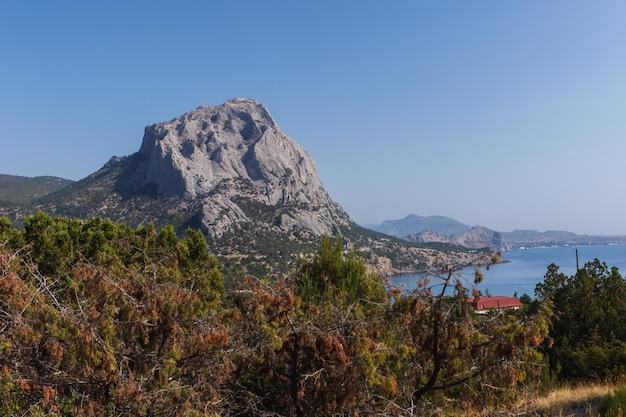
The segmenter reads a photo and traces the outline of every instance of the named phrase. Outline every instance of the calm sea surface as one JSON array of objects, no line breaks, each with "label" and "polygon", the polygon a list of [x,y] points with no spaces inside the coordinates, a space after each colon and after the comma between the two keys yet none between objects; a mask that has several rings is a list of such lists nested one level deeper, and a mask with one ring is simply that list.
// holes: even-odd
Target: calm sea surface
[{"label": "calm sea surface", "polygon": [[[596,258],[605,263],[610,267],[614,266],[618,267],[622,276],[626,275],[626,245],[591,245],[589,246],[551,247],[550,248],[518,249],[503,253],[503,258],[511,262],[494,265],[487,270],[483,267],[484,281],[478,287],[483,294],[512,296],[516,294],[520,296],[526,293],[533,297],[536,284],[542,282],[548,266],[553,263],[559,266],[559,271],[572,276],[576,270],[576,249],[578,249],[579,266],[582,267],[587,261],[592,261]],[[414,288],[421,274],[410,274],[391,278],[391,284],[395,286],[402,286],[409,290]],[[461,272],[467,279],[469,283],[473,283],[473,268]]]}]

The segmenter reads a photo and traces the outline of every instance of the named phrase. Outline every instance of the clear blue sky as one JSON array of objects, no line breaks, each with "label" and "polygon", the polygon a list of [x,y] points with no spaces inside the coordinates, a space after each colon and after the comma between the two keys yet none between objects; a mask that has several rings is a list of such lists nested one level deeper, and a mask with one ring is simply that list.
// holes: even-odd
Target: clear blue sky
[{"label": "clear blue sky", "polygon": [[140,148],[144,126],[173,118],[200,105],[216,105],[234,97],[251,97],[266,105],[283,130],[311,154],[327,191],[361,225],[401,218],[409,214],[448,216],[471,225],[479,224],[501,231],[523,228],[595,234],[626,234],[626,195],[624,187],[626,148],[626,1],[533,0],[453,1],[285,1],[273,0],[197,1],[5,1],[0,2],[0,173],[27,176],[52,175],[78,180],[99,169],[112,156],[130,155]]}]

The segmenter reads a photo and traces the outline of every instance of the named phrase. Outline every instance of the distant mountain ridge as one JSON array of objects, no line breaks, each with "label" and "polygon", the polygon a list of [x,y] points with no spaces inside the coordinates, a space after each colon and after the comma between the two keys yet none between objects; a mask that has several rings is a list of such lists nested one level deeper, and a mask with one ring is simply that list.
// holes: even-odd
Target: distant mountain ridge
[{"label": "distant mountain ridge", "polygon": [[444,243],[464,246],[475,249],[487,247],[499,251],[507,250],[507,246],[501,234],[481,226],[472,227],[445,216],[421,216],[414,214],[410,214],[402,219],[385,221],[379,225],[369,225],[368,227],[379,232],[395,236],[414,243]]},{"label": "distant mountain ridge", "polygon": [[75,181],[52,176],[48,176],[28,177],[0,174],[0,201],[4,203],[17,204],[26,204],[69,185]]},{"label": "distant mountain ridge", "polygon": [[426,231],[431,231],[446,236],[455,235],[459,235],[469,231],[473,228],[449,217],[435,215],[425,217],[414,214],[410,214],[403,218],[395,220],[385,220],[379,225],[368,225],[367,227],[376,231],[401,238],[411,235]]},{"label": "distant mountain ridge", "polygon": [[396,220],[386,220],[379,225],[366,225],[370,229],[411,241],[426,243],[443,242],[473,247],[487,246],[497,250],[505,250],[523,247],[532,247],[579,244],[626,244],[626,236],[603,236],[581,235],[565,231],[551,231],[541,232],[534,230],[515,230],[511,232],[499,232],[480,226],[469,226],[444,216],[421,216],[410,214],[404,218]]}]

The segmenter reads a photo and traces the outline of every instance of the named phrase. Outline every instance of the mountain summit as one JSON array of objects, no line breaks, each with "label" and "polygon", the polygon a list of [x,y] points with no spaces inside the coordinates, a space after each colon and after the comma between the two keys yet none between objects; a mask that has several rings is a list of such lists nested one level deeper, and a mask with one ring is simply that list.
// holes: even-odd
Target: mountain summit
[{"label": "mountain summit", "polygon": [[149,159],[145,180],[157,184],[159,192],[165,195],[195,198],[210,192],[219,182],[240,179],[252,181],[259,188],[272,191],[267,196],[268,205],[290,200],[289,186],[298,183],[306,193],[313,196],[321,190],[322,186],[311,158],[299,145],[281,131],[266,108],[252,99],[237,98],[218,106],[202,106],[168,122],[154,124],[146,128],[140,152]]},{"label": "mountain summit", "polygon": [[201,217],[203,227],[211,236],[221,236],[232,224],[250,221],[255,217],[242,206],[253,202],[264,205],[280,207],[271,222],[285,231],[297,226],[319,235],[332,232],[336,222],[346,223],[347,215],[330,198],[323,187],[313,161],[306,151],[279,129],[266,107],[251,99],[237,98],[217,106],[202,106],[170,121],[153,125],[146,128],[139,154],[145,161],[144,184],[153,184],[160,195],[190,199],[200,199],[204,201]]}]

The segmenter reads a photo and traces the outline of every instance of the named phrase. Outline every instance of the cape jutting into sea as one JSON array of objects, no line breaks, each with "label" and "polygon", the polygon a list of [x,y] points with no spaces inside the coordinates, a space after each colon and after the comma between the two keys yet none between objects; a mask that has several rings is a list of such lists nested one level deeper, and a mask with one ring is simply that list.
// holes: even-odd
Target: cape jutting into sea
[{"label": "cape jutting into sea", "polygon": [[[527,294],[534,298],[536,284],[543,281],[548,266],[553,263],[560,267],[558,271],[570,276],[576,272],[576,250],[578,250],[578,264],[581,269],[585,263],[598,259],[609,267],[616,266],[623,278],[626,273],[626,245],[584,245],[582,246],[569,246],[523,249],[517,249],[503,253],[502,257],[509,262],[492,265],[489,269],[481,268],[484,278],[482,283],[477,286],[483,295],[501,295],[510,296]],[[408,290],[414,289],[418,280],[423,274],[409,274],[390,278],[390,284],[394,286],[401,286]],[[466,286],[470,287],[474,279],[474,268],[468,268],[458,272],[467,282]],[[440,278],[432,277],[431,284],[437,284]]]}]

